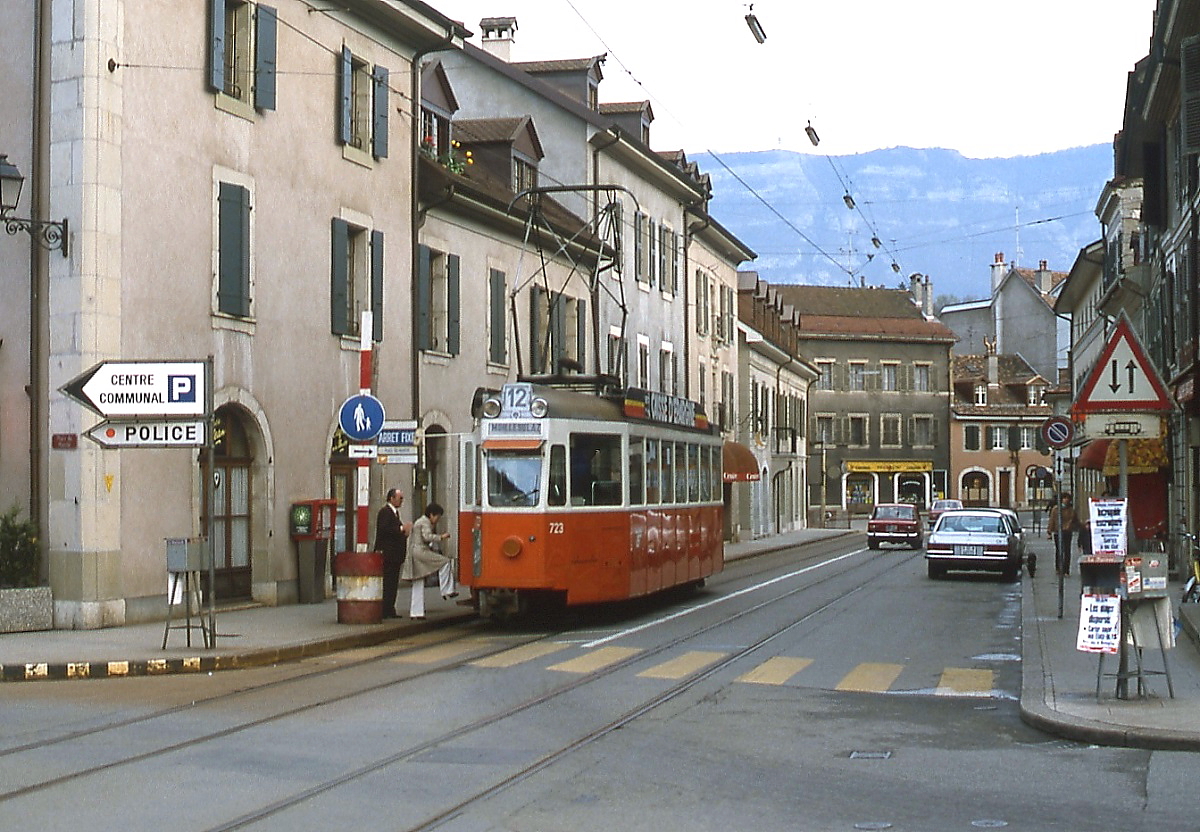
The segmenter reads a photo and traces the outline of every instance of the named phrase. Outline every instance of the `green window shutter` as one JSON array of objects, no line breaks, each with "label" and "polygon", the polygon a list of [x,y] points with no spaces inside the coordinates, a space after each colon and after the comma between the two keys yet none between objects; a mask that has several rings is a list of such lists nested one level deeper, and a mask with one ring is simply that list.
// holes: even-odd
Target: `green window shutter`
[{"label": "green window shutter", "polygon": [[371,275],[370,298],[372,313],[372,341],[382,343],[384,335],[384,233],[373,229],[370,236],[371,262]]},{"label": "green window shutter", "polygon": [[386,158],[388,154],[388,121],[389,99],[389,69],[377,65],[372,71],[373,91],[372,155],[378,159]]},{"label": "green window shutter", "polygon": [[529,293],[530,303],[530,326],[529,330],[530,342],[530,373],[544,373],[544,359],[542,347],[541,312],[545,291],[539,287],[532,286]]},{"label": "green window shutter", "polygon": [[218,92],[222,91],[224,87],[224,52],[225,0],[209,0],[208,57],[208,85],[211,90]]},{"label": "green window shutter", "polygon": [[218,194],[219,262],[218,289],[218,311],[244,318],[249,315],[249,214],[250,210],[249,193],[246,188],[221,181]]},{"label": "green window shutter", "polygon": [[506,278],[505,274],[499,270],[491,269],[489,275],[489,360],[494,363],[501,364],[505,363],[507,358],[506,353],[505,308]]},{"label": "green window shutter", "polygon": [[351,137],[352,96],[352,55],[349,49],[343,45],[338,65],[337,82],[338,86],[337,109],[338,141],[342,144],[349,144]]},{"label": "green window shutter", "polygon": [[634,275],[636,280],[644,280],[646,276],[645,261],[645,239],[646,217],[642,212],[635,212],[634,247]]},{"label": "green window shutter", "polygon": [[458,255],[449,254],[446,258],[447,272],[447,350],[451,355],[457,355],[460,351],[460,259]]},{"label": "green window shutter", "polygon": [[346,335],[353,331],[350,325],[348,256],[349,244],[349,227],[347,222],[336,217],[331,220],[331,292],[330,300],[331,332],[336,335]]},{"label": "green window shutter", "polygon": [[587,331],[586,300],[581,298],[577,301],[576,352],[580,365],[585,369],[580,371],[586,371],[587,361]]},{"label": "green window shutter", "polygon": [[256,108],[260,110],[274,110],[276,106],[276,88],[277,12],[275,8],[259,4],[256,15],[255,76],[254,96]]},{"label": "green window shutter", "polygon": [[565,312],[566,297],[559,293],[551,293],[550,298],[549,322],[550,338],[550,352],[547,371],[553,373],[558,371],[558,361],[564,354],[566,317]]},{"label": "green window shutter", "polygon": [[431,317],[431,309],[432,287],[431,264],[432,255],[430,248],[421,244],[418,248],[418,270],[414,288],[415,292],[414,305],[416,309],[416,349],[427,350],[432,349]]}]

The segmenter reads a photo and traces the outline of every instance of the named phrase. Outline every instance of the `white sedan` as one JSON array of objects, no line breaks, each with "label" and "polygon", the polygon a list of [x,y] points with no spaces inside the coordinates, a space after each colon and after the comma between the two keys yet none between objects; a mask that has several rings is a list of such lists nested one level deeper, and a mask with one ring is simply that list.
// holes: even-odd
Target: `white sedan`
[{"label": "white sedan", "polygon": [[928,538],[925,555],[929,577],[936,580],[950,570],[999,572],[1008,580],[1016,580],[1022,565],[1021,536],[1008,517],[998,510],[984,508],[951,510],[943,513]]}]

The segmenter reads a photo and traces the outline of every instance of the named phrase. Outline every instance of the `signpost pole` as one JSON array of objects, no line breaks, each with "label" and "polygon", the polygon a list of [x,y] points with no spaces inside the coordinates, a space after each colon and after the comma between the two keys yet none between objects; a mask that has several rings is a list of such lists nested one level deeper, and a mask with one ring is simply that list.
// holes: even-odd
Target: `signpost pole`
[{"label": "signpost pole", "polygon": [[[359,457],[357,473],[356,537],[355,550],[359,552],[367,552],[369,547],[368,527],[369,521],[370,485],[369,480],[371,459]],[[373,322],[372,313],[368,311],[362,314],[360,326],[360,364],[359,391],[361,395],[371,395],[372,365],[372,328]]]},{"label": "signpost pole", "polygon": [[208,647],[213,650],[216,646],[215,601],[215,487],[213,476],[215,471],[215,428],[213,381],[214,360],[210,353],[205,362],[205,416],[207,425],[205,449],[206,470],[204,476],[205,489],[207,490],[206,535],[208,539],[208,594],[209,606]]}]

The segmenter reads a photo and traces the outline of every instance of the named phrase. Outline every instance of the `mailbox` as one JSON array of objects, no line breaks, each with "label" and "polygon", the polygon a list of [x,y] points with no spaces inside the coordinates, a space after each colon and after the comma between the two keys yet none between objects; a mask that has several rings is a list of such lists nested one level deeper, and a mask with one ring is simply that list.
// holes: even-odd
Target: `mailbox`
[{"label": "mailbox", "polygon": [[332,539],[337,501],[333,499],[315,499],[292,503],[289,526],[292,539],[297,541],[310,540],[328,540]]}]

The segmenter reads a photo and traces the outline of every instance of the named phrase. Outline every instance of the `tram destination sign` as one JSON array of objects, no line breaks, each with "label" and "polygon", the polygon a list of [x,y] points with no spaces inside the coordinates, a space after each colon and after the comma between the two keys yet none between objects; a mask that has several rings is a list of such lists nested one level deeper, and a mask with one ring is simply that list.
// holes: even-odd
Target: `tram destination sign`
[{"label": "tram destination sign", "polygon": [[201,361],[117,362],[104,361],[92,367],[60,388],[62,392],[102,416],[108,418],[158,417],[162,418],[207,416],[207,398],[205,387],[205,363]]}]

